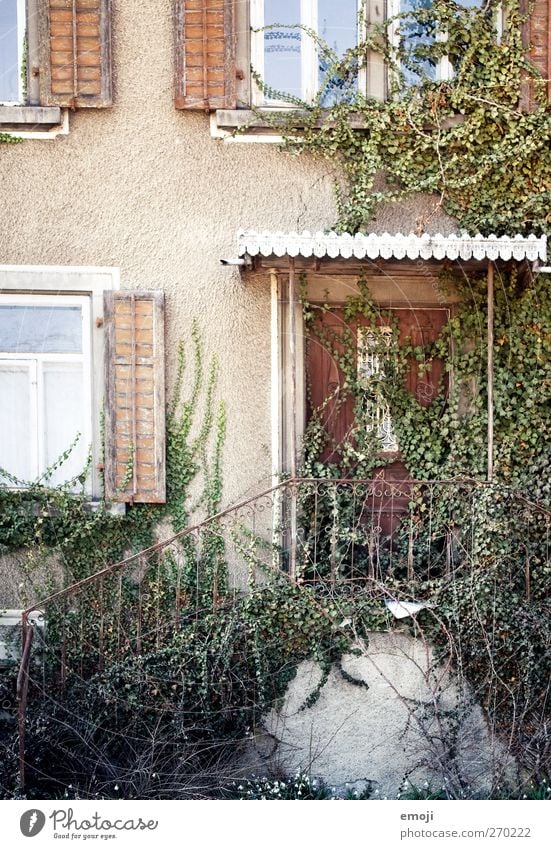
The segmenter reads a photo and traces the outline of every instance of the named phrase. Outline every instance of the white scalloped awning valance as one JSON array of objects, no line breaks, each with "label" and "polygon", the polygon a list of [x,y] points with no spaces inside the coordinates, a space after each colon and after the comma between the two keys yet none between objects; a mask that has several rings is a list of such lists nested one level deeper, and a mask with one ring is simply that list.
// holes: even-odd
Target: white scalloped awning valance
[{"label": "white scalloped awning valance", "polygon": [[406,259],[497,260],[547,260],[546,236],[490,236],[448,235],[381,234],[357,235],[305,231],[301,233],[239,231],[238,236],[238,246],[239,256],[275,256],[358,259]]}]

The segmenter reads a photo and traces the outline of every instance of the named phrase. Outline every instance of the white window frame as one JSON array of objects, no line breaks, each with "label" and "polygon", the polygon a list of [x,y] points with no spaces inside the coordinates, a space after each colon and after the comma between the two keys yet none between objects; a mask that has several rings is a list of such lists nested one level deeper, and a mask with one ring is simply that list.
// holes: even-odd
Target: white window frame
[{"label": "white window frame", "polygon": [[[81,309],[82,339],[82,353],[43,353],[39,352],[17,353],[10,353],[0,350],[0,361],[7,361],[16,364],[28,364],[30,381],[31,437],[31,476],[29,482],[41,479],[47,469],[46,450],[47,440],[44,397],[45,365],[52,363],[74,363],[82,366],[83,396],[82,427],[80,431],[80,440],[88,456],[92,441],[91,380],[91,344],[90,299],[87,295],[73,296],[39,294],[25,295],[0,293],[0,305],[32,307],[39,306],[67,307],[76,306]],[[48,483],[46,478],[43,483]]]},{"label": "white window frame", "polygon": [[[115,267],[0,265],[0,294],[29,296],[43,294],[55,297],[87,295],[89,300],[90,352],[90,390],[91,406],[90,410],[91,432],[90,436],[92,461],[89,479],[86,484],[85,492],[91,499],[96,500],[102,497],[102,482],[99,465],[103,455],[101,420],[105,387],[103,311],[104,291],[116,291],[120,289],[120,270]],[[21,359],[22,355],[18,354],[14,357]]]},{"label": "white window frame", "polygon": [[[306,102],[313,102],[319,88],[318,71],[318,49],[315,41],[304,33],[301,43],[301,76],[302,88],[301,97]],[[250,0],[251,54],[251,65],[263,80],[264,78],[264,0]],[[297,108],[292,104],[284,100],[268,99],[253,79],[251,85],[251,97],[253,106],[279,110]],[[318,32],[318,0],[300,0],[300,9],[301,19],[296,23]],[[367,84],[366,65],[362,65],[359,72],[358,87],[361,92],[365,93]],[[365,0],[357,0],[357,13],[365,6]],[[361,37],[358,25],[358,43]]]},{"label": "white window frame", "polygon": [[[24,58],[24,50],[25,36],[27,32],[27,8],[26,0],[16,0],[17,22],[17,26],[15,36],[17,40],[18,81],[18,100],[6,100],[0,99],[0,105],[24,105],[24,88],[21,76]],[[3,38],[0,42],[0,48],[2,42]]]}]

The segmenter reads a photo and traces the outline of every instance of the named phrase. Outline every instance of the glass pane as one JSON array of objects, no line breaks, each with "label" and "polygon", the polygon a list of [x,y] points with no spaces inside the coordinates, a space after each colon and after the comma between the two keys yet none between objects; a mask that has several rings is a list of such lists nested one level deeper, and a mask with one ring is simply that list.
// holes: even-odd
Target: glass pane
[{"label": "glass pane", "polygon": [[[31,393],[30,363],[17,363],[4,360],[0,362],[0,467],[22,481],[28,481],[36,477],[36,470],[33,466],[33,454],[31,442]],[[2,476],[0,471],[0,483],[10,486],[14,483]]]},{"label": "glass pane", "polygon": [[21,10],[21,3],[16,0],[0,0],[0,102],[18,102],[20,98],[20,88],[21,72],[19,55],[20,51],[19,41],[23,29],[22,22],[18,22],[18,6]]},{"label": "glass pane", "polygon": [[50,485],[62,483],[81,473],[85,465],[89,446],[86,442],[86,436],[82,365],[75,363],[44,363],[43,368],[44,406],[44,428],[45,468],[51,466],[70,447],[79,432],[81,437],[68,456],[46,481]]},{"label": "glass pane", "polygon": [[4,305],[0,307],[0,351],[7,353],[82,353],[82,331],[81,308],[77,306],[71,307],[37,306]]},{"label": "glass pane", "polygon": [[[321,39],[340,57],[348,50],[357,46],[358,18],[358,0],[343,0],[338,4],[331,0],[318,0],[318,33]],[[357,66],[353,66],[345,77],[334,75],[327,80],[328,71],[327,62],[322,55],[319,65],[319,85],[325,84],[327,88],[322,101],[324,105],[329,105],[355,93],[357,88],[358,76]]]},{"label": "glass pane", "polygon": [[[300,29],[289,29],[284,26],[264,31],[264,84],[277,91],[284,91],[298,98],[302,97],[301,68],[301,45],[304,34]],[[264,9],[264,25],[268,26],[273,24],[290,25],[296,25],[301,23],[300,7],[300,0],[265,0]],[[277,99],[276,95],[268,93],[266,99]]]},{"label": "glass pane", "polygon": [[[429,48],[436,42],[436,31],[434,25],[428,22],[419,22],[413,19],[405,19],[400,21],[400,31],[402,46],[407,52],[412,67],[408,67],[403,63],[402,68],[407,85],[415,85],[425,78],[436,79],[437,66],[433,58],[423,58],[422,54],[423,48]],[[431,0],[401,0],[400,7],[400,13],[423,11],[430,9],[433,4]]]}]

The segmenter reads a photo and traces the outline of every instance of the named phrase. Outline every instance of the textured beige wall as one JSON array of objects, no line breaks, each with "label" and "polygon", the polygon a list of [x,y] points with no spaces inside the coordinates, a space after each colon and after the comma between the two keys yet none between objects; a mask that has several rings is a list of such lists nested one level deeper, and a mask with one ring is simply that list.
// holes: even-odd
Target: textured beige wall
[{"label": "textured beige wall", "polygon": [[[229,502],[270,474],[270,284],[242,285],[237,270],[220,267],[219,257],[235,255],[235,234],[238,228],[288,228],[325,225],[333,219],[331,184],[318,164],[283,156],[273,145],[226,144],[210,138],[207,115],[177,112],[172,105],[173,36],[170,0],[115,0],[113,25],[114,107],[108,110],[82,110],[70,116],[70,135],[47,141],[30,140],[16,146],[0,145],[0,191],[3,213],[0,217],[0,263],[120,266],[122,288],[163,288],[167,298],[167,351],[173,351],[179,338],[188,334],[193,316],[199,319],[208,352],[218,351],[221,365],[220,394],[227,402],[229,426],[226,454],[225,500]],[[174,359],[169,357],[169,384]]]},{"label": "textured beige wall", "polygon": [[[226,452],[225,503],[255,490],[270,475],[270,296],[268,279],[242,282],[236,269],[220,267],[218,258],[235,254],[235,234],[239,227],[265,229],[315,229],[330,226],[335,220],[330,164],[287,156],[270,144],[229,144],[210,138],[206,115],[176,112],[172,103],[173,36],[170,0],[115,0],[113,26],[114,108],[106,110],[82,110],[70,115],[70,135],[47,141],[30,140],[16,146],[0,145],[0,191],[3,213],[0,217],[0,263],[119,266],[122,288],[163,288],[167,297],[167,352],[174,351],[179,338],[187,336],[193,316],[199,319],[208,352],[217,352],[221,362],[220,396],[227,401],[229,426]],[[410,230],[415,225],[418,208],[392,206],[377,222],[385,227]],[[168,357],[168,378],[170,387],[175,357]]]}]

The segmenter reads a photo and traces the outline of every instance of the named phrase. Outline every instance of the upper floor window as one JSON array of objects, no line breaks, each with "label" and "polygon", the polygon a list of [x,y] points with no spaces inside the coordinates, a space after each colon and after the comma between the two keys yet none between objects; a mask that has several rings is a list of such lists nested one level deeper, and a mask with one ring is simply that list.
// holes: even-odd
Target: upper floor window
[{"label": "upper floor window", "polygon": [[332,73],[332,63],[323,45],[328,45],[333,55],[341,57],[349,50],[355,48],[359,42],[358,0],[342,0],[338,4],[329,0],[251,0],[251,63],[262,84],[253,89],[253,99],[256,105],[277,106],[289,106],[289,101],[281,97],[281,92],[301,101],[312,102],[320,90],[323,105],[327,105],[355,92],[361,83],[359,71],[353,64],[345,77]]},{"label": "upper floor window", "polygon": [[24,102],[27,88],[26,77],[26,0],[0,0],[0,104],[18,104]]},{"label": "upper floor window", "polygon": [[111,105],[111,60],[110,37],[111,0],[0,0],[0,125],[2,130],[30,138],[43,125],[44,134],[48,134],[47,126],[55,129],[62,124],[61,107],[102,107]]},{"label": "upper floor window", "polygon": [[[400,50],[403,57],[399,67],[402,75],[401,84],[407,86],[416,85],[426,80],[439,81],[449,80],[453,77],[454,69],[452,63],[445,52],[433,49],[440,43],[446,43],[447,33],[438,27],[435,17],[430,14],[434,3],[430,0],[387,0],[387,17],[391,22],[389,26],[389,40],[396,50]],[[483,9],[489,6],[488,0],[460,0],[454,5],[462,9]],[[496,26],[501,20],[501,14],[495,14]]]}]

